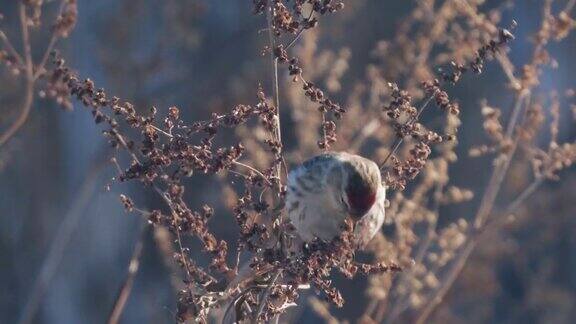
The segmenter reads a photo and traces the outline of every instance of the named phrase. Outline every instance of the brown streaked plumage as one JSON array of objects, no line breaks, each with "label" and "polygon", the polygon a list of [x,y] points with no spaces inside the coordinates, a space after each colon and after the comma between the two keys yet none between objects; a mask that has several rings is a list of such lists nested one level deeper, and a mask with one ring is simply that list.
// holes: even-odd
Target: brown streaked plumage
[{"label": "brown streaked plumage", "polygon": [[310,242],[316,237],[325,241],[329,241],[342,234],[346,218],[350,217],[355,223],[354,236],[359,247],[363,247],[368,243],[381,227],[385,217],[384,205],[386,191],[381,182],[380,172],[376,163],[360,156],[343,152],[333,152],[321,154],[305,161],[302,165],[291,171],[288,177],[288,189],[286,201],[286,205],[289,217],[301,239],[305,242]]}]

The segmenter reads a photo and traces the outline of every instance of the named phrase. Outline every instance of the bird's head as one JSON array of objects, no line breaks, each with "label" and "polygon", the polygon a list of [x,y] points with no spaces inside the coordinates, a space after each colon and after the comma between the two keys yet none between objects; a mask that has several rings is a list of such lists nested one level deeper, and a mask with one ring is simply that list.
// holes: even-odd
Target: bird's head
[{"label": "bird's head", "polygon": [[344,164],[344,177],[341,200],[353,220],[357,220],[363,217],[371,208],[375,203],[381,183],[381,177],[379,168],[373,161],[357,156],[351,156],[349,161]]}]

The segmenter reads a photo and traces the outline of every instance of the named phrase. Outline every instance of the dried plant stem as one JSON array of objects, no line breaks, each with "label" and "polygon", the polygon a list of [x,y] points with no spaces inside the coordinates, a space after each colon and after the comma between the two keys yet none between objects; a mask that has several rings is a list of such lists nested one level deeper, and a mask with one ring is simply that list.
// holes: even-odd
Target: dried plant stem
[{"label": "dried plant stem", "polygon": [[130,155],[134,162],[139,163],[137,164],[142,164],[133,149],[131,149],[126,141],[123,136],[116,131],[114,131],[114,135],[118,141],[122,146],[128,153]]},{"label": "dried plant stem", "polygon": [[[247,164],[237,161],[232,161],[232,164],[243,167],[253,172],[258,175],[265,181],[268,183],[270,183],[267,178],[262,172],[251,166]],[[154,125],[150,124],[150,126],[161,134],[166,136],[171,139],[175,137],[172,134],[168,133]],[[244,176],[245,175],[239,174],[240,175]]]},{"label": "dried plant stem", "polygon": [[[45,66],[51,53],[59,38],[58,33],[54,29],[51,36],[48,44],[45,50],[41,60],[37,66],[34,75],[34,80],[37,80],[42,74],[44,70],[44,66]],[[57,17],[61,16],[66,6],[67,0],[61,0],[59,7],[58,13]]]},{"label": "dried plant stem", "polygon": [[[176,229],[177,238],[177,242],[180,253],[181,258],[186,272],[187,279],[189,280],[192,278],[191,274],[191,270],[187,260],[186,259],[184,252],[184,248],[183,248],[179,225],[178,225]],[[173,213],[174,217],[178,217],[175,211],[173,209]]]},{"label": "dried plant stem", "polygon": [[34,83],[27,79],[25,82],[25,89],[24,100],[22,104],[21,112],[16,120],[5,132],[0,135],[0,147],[4,145],[22,126],[27,120],[31,110],[33,102],[34,94]]},{"label": "dried plant stem", "polygon": [[398,137],[392,147],[392,148],[383,161],[380,165],[380,169],[382,170],[385,166],[389,159],[396,153],[398,149],[401,145],[402,144],[404,139],[402,137]]},{"label": "dried plant stem", "polygon": [[65,215],[63,220],[59,227],[49,248],[48,254],[42,263],[39,273],[35,281],[18,322],[21,324],[28,324],[32,322],[37,311],[39,304],[56,272],[58,266],[63,258],[65,249],[76,229],[86,207],[90,202],[93,196],[95,190],[98,177],[102,169],[106,164],[108,154],[104,154],[105,158],[95,162],[88,172],[86,177],[73,204]]},{"label": "dried plant stem", "polygon": [[514,214],[519,207],[545,182],[545,177],[538,177],[518,195],[516,199],[507,206],[501,216],[493,220],[494,221],[487,222],[482,231],[476,233],[476,235],[480,236],[488,232],[493,229],[497,229],[508,222],[515,220],[515,215]]},{"label": "dried plant stem", "polygon": [[442,300],[460,274],[468,258],[475,247],[477,240],[467,240],[463,247],[460,251],[458,256],[452,267],[444,279],[444,280],[440,286],[435,292],[433,296],[428,303],[423,309],[419,315],[415,323],[421,324],[422,323],[426,323],[428,318],[442,301]]},{"label": "dried plant stem", "polygon": [[[176,228],[177,241],[180,253],[186,274],[188,280],[191,280],[191,271],[188,263],[185,257],[184,249],[182,245],[180,232],[178,224]],[[118,141],[122,146],[129,154],[136,163],[141,164],[140,160],[134,150],[130,148],[122,135],[115,131],[115,136]],[[153,188],[160,196],[166,203],[170,210],[175,220],[179,220],[178,214],[172,205],[171,201],[167,198],[165,194],[157,185],[153,183],[152,186]]]},{"label": "dried plant stem", "polygon": [[[388,161],[396,152],[404,140],[404,137],[397,137],[395,142],[392,147],[392,148],[388,154],[380,165],[380,169],[382,170],[385,166]],[[406,124],[408,125],[412,124],[416,122],[423,112],[433,99],[434,98],[434,94],[432,94],[424,101],[418,110],[417,114],[408,120]]]},{"label": "dried plant stem", "polygon": [[9,39],[4,32],[5,31],[0,30],[0,40],[4,45],[4,46],[10,55],[14,56],[18,64],[22,64],[23,60],[19,53],[17,52],[12,44]]},{"label": "dried plant stem", "polygon": [[128,272],[122,284],[110,314],[107,321],[108,324],[115,324],[119,323],[120,318],[124,309],[133,287],[134,280],[139,268],[140,259],[144,243],[144,239],[148,231],[145,230],[146,226],[142,225],[141,233],[138,240],[135,245],[128,267]]},{"label": "dried plant stem", "polygon": [[545,179],[544,177],[539,177],[536,179],[527,187],[522,192],[505,210],[505,213],[508,214],[512,213],[518,208],[544,183]]},{"label": "dried plant stem", "polygon": [[255,322],[258,322],[258,320],[263,311],[267,304],[267,301],[270,296],[272,289],[278,280],[283,270],[279,269],[278,269],[274,275],[268,286],[263,292],[259,301],[260,304],[258,309],[254,317]]},{"label": "dried plant stem", "polygon": [[[154,241],[156,246],[162,257],[163,262],[167,269],[169,269],[171,273],[176,274],[182,270],[174,259],[174,255],[175,251],[173,244],[172,235],[166,228],[162,227],[154,227],[153,234]],[[182,288],[183,284],[176,276],[170,276],[170,280],[173,290],[177,291]]]},{"label": "dried plant stem", "polygon": [[[267,16],[268,31],[270,47],[270,56],[272,63],[272,80],[274,103],[276,109],[275,128],[275,140],[281,145],[282,141],[281,131],[280,112],[279,86],[278,69],[278,59],[274,56],[274,51],[276,44],[273,26],[273,7],[271,6],[267,12]],[[281,191],[281,182],[282,164],[280,161],[276,161],[276,174],[279,180],[277,185],[278,195]],[[282,150],[282,146],[279,147],[280,150]]]},{"label": "dried plant stem", "polygon": [[173,137],[173,135],[169,133],[154,125],[150,124],[150,128],[151,127],[155,130],[162,134],[163,135],[167,136],[167,137],[172,139]]},{"label": "dried plant stem", "polygon": [[484,225],[494,206],[494,204],[502,183],[509,167],[517,147],[517,139],[512,139],[511,136],[516,126],[518,119],[518,117],[524,103],[526,103],[528,96],[528,92],[523,92],[518,95],[515,101],[514,107],[512,112],[512,116],[508,124],[506,134],[512,142],[510,147],[507,152],[502,155],[502,159],[495,167],[480,204],[480,207],[474,219],[475,220],[474,227],[476,229],[480,228]]},{"label": "dried plant stem", "polygon": [[[180,232],[178,224],[176,227],[176,233],[177,237],[176,238],[179,250],[184,267],[187,279],[191,280],[192,277],[190,268],[186,259],[184,256],[184,249],[182,245]],[[177,220],[179,219],[178,215],[174,209],[171,202],[164,193],[158,186],[154,185],[153,188],[166,203],[172,213],[172,217]]]},{"label": "dried plant stem", "polygon": [[301,28],[296,35],[285,48],[286,50],[292,47],[303,34],[303,32],[306,30],[303,28]]},{"label": "dried plant stem", "polygon": [[[25,89],[24,100],[20,114],[16,120],[4,133],[0,135],[0,147],[6,143],[24,124],[28,118],[33,104],[35,82],[43,72],[45,64],[47,63],[50,53],[53,49],[59,37],[56,31],[53,31],[47,47],[39,64],[35,67],[33,61],[28,22],[28,18],[26,15],[26,6],[22,3],[19,4],[19,17],[21,29],[24,58],[17,52],[4,32],[0,30],[0,39],[9,53],[14,56],[18,64],[23,64],[25,72]],[[58,12],[58,16],[61,15],[66,5],[66,0],[62,0]]]},{"label": "dried plant stem", "polygon": [[26,15],[25,5],[22,3],[19,4],[19,15],[21,27],[22,41],[24,53],[25,81],[25,90],[24,99],[20,114],[16,120],[4,133],[0,135],[0,147],[6,143],[22,126],[27,120],[32,107],[34,96],[34,85],[33,66],[29,33],[28,22]]},{"label": "dried plant stem", "polygon": [[[433,221],[429,221],[426,231],[425,236],[416,253],[414,259],[414,264],[421,264],[427,254],[428,250],[431,245],[436,234],[437,226],[437,222],[439,215],[440,202],[441,194],[445,188],[445,183],[438,183],[434,193],[434,201],[432,209],[436,215]],[[402,302],[398,301],[394,303],[392,309],[386,314],[383,312],[379,313],[375,318],[375,322],[381,322],[384,316],[386,316],[386,323],[394,323],[403,311],[407,309],[409,305],[409,300],[405,298]],[[396,282],[396,283],[390,291],[393,293],[397,290],[395,288],[405,284],[412,275],[414,274],[415,268],[413,267],[407,271],[400,274],[400,278]],[[377,309],[384,309],[386,302],[385,299]]]},{"label": "dried plant stem", "polygon": [[[175,230],[176,234],[176,239],[178,246],[181,258],[184,268],[188,282],[192,282],[192,272],[189,263],[186,259],[184,249],[182,242],[181,235],[179,227],[181,225],[177,225]],[[160,196],[166,203],[170,210],[174,219],[179,222],[180,218],[171,201],[166,195],[159,187],[156,183],[152,183],[153,188]],[[122,146],[129,154],[136,163],[141,164],[141,163],[135,151],[129,147],[126,141],[122,135],[115,131],[115,136],[118,141]],[[210,278],[215,282],[216,281],[214,278]]]},{"label": "dried plant stem", "polygon": [[[326,122],[326,116],[324,112],[320,110],[320,114],[322,123],[322,142],[323,140],[326,144],[327,142],[327,134],[326,129],[324,126]],[[328,146],[323,147],[323,151],[327,151],[328,150]]]},{"label": "dried plant stem", "polygon": [[33,79],[33,65],[30,40],[28,24],[28,19],[26,15],[26,8],[24,4],[20,2],[19,9],[19,15],[21,27],[22,38],[22,42],[24,51],[24,56],[26,77],[29,81]]},{"label": "dried plant stem", "polygon": [[[285,50],[287,50],[293,46],[303,34],[306,29],[304,27],[301,27],[293,39],[285,46]],[[312,17],[314,13],[314,10],[310,10],[310,13],[307,19],[309,21]]]},{"label": "dried plant stem", "polygon": [[[468,259],[478,242],[477,237],[473,233],[482,229],[485,225],[488,217],[492,211],[503,180],[506,174],[517,147],[517,141],[514,140],[507,152],[503,153],[502,158],[494,168],[492,175],[488,183],[481,201],[480,206],[474,218],[474,225],[463,246],[457,254],[455,260],[445,276],[439,287],[433,292],[427,303],[421,310],[417,316],[416,323],[425,323],[429,317],[440,304],[463,269]],[[517,121],[519,112],[527,101],[529,97],[529,91],[523,91],[517,95],[512,113],[512,116],[508,124],[507,129],[514,129]]]},{"label": "dried plant stem", "polygon": [[49,41],[49,43],[46,49],[40,62],[36,68],[36,71],[33,76],[34,80],[36,80],[40,77],[43,72],[44,68],[53,49],[58,39],[56,33],[53,33]]},{"label": "dried plant stem", "polygon": [[[464,14],[467,15],[474,24],[476,28],[484,30],[491,35],[495,35],[499,32],[499,28],[495,25],[484,15],[480,15],[475,8],[474,9],[468,1],[456,0],[456,4],[461,7]],[[508,78],[513,89],[519,89],[521,86],[521,82],[514,75],[515,68],[508,56],[505,52],[498,52],[495,56],[507,78]],[[515,21],[511,27],[515,27]]]},{"label": "dried plant stem", "polygon": [[[222,319],[221,323],[224,324],[232,323],[236,323],[236,314],[232,314],[232,310],[241,299],[247,294],[253,290],[259,289],[257,288],[259,287],[253,286],[247,288],[239,294],[232,299],[226,308],[222,317]],[[231,318],[232,315],[234,315],[234,318]]]},{"label": "dried plant stem", "polygon": [[270,183],[269,182],[266,177],[262,172],[251,166],[241,162],[237,161],[233,161],[232,163],[236,165],[241,166],[253,172],[261,177],[268,183]]}]

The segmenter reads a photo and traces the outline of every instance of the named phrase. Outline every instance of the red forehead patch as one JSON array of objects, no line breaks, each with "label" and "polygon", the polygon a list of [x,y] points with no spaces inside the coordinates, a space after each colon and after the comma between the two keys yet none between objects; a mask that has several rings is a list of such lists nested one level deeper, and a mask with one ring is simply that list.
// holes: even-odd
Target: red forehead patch
[{"label": "red forehead patch", "polygon": [[374,192],[366,191],[355,192],[353,191],[348,191],[347,194],[348,198],[348,202],[352,211],[359,216],[363,216],[372,206],[375,202],[376,196]]}]

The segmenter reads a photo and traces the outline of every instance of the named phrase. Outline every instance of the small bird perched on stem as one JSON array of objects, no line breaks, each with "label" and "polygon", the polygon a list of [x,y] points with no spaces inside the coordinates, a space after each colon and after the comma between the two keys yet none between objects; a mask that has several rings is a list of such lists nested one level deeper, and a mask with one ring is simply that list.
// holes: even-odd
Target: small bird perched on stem
[{"label": "small bird perched on stem", "polygon": [[[384,222],[385,214],[384,210],[386,190],[382,183],[379,167],[376,163],[360,156],[343,152],[333,152],[322,154],[309,159],[289,173],[288,178],[285,205],[290,220],[295,229],[298,236],[297,241],[309,243],[317,238],[328,243],[340,236],[348,229],[347,220],[351,220],[354,227],[352,235],[353,248],[363,249],[379,230]],[[226,291],[231,292],[238,290],[246,292],[247,283],[276,271],[272,285],[282,273],[282,269],[277,269],[269,265],[257,270],[251,268],[249,264],[245,264],[237,273],[236,277],[230,283]],[[290,252],[300,251],[302,247],[293,241],[289,248]],[[227,311],[224,317],[223,323],[233,321],[231,314]],[[232,301],[225,309],[230,310],[235,301]]]},{"label": "small bird perched on stem", "polygon": [[291,171],[288,177],[286,203],[288,215],[298,234],[304,242],[311,242],[316,237],[324,241],[328,242],[342,234],[346,227],[346,219],[350,218],[354,223],[354,241],[358,248],[364,248],[381,227],[385,218],[385,204],[386,188],[382,184],[380,172],[378,165],[372,161],[357,155],[341,152],[323,153],[306,161],[302,165]]}]

